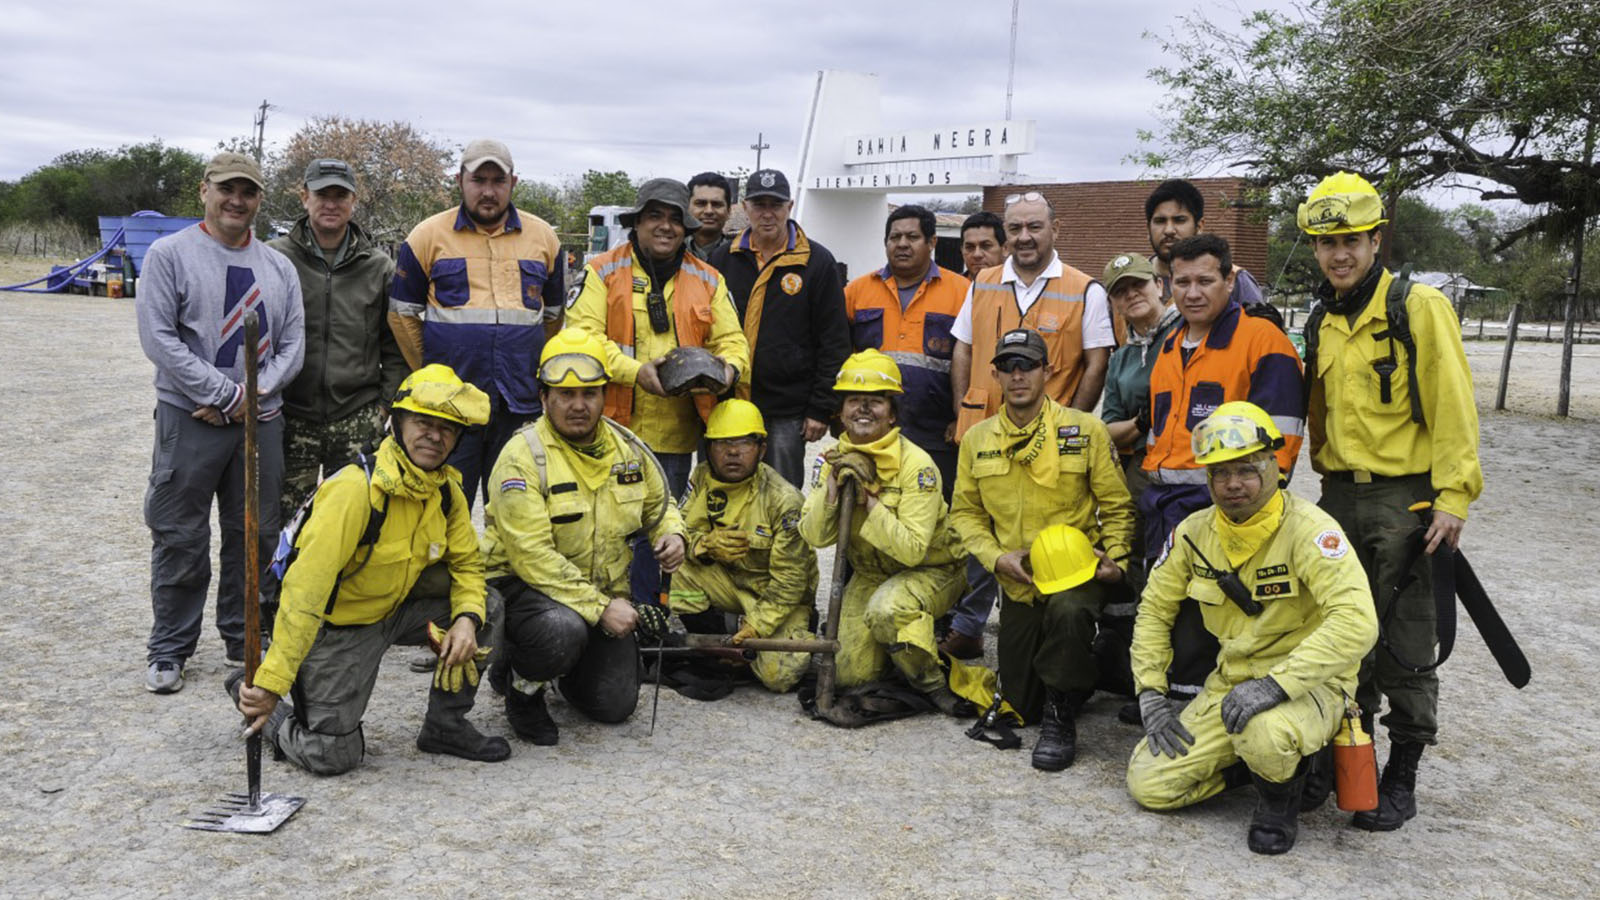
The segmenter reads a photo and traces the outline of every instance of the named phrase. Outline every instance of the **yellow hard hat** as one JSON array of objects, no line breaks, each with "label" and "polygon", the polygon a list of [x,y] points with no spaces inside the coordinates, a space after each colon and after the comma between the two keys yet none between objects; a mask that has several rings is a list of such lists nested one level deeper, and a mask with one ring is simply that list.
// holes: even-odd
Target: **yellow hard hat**
[{"label": "yellow hard hat", "polygon": [[762,415],[756,406],[747,400],[732,398],[718,403],[709,416],[704,437],[708,440],[730,439],[756,435],[763,438],[767,436]]},{"label": "yellow hard hat", "polygon": [[875,349],[869,348],[849,356],[840,368],[833,391],[845,393],[903,393],[902,378],[899,368],[892,358]]},{"label": "yellow hard hat", "polygon": [[1297,209],[1297,224],[1301,230],[1310,235],[1329,235],[1368,231],[1388,222],[1383,216],[1383,201],[1374,186],[1360,175],[1340,171],[1323,179]]},{"label": "yellow hard hat", "polygon": [[484,425],[489,421],[490,401],[486,393],[469,383],[463,382],[450,366],[436,363],[427,365],[409,374],[402,382],[391,408],[442,419],[464,426]]},{"label": "yellow hard hat", "polygon": [[540,382],[549,387],[582,387],[602,385],[609,381],[610,375],[606,362],[604,339],[580,327],[568,325],[545,342],[540,358],[538,377]]},{"label": "yellow hard hat", "polygon": [[1277,450],[1284,446],[1283,435],[1270,416],[1259,407],[1246,401],[1231,401],[1221,405],[1195,428],[1191,437],[1191,448],[1197,462],[1203,465],[1225,462],[1247,456],[1260,450]]},{"label": "yellow hard hat", "polygon": [[1029,555],[1035,587],[1043,594],[1049,595],[1081,585],[1093,578],[1098,565],[1098,558],[1091,543],[1082,531],[1070,525],[1057,524],[1046,527],[1033,541]]}]

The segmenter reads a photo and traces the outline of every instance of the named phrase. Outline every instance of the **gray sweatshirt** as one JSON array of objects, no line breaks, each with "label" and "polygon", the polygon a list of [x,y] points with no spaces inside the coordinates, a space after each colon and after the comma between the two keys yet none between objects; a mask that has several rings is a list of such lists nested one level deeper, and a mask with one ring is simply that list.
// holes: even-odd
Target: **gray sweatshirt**
[{"label": "gray sweatshirt", "polygon": [[261,319],[258,383],[262,419],[279,414],[282,391],[301,369],[304,353],[303,309],[299,279],[289,259],[255,238],[242,248],[229,248],[211,237],[198,224],[154,242],[147,253],[135,297],[141,347],[154,365],[157,399],[188,411],[209,404],[233,416],[244,404],[243,318],[245,309],[257,309]]}]

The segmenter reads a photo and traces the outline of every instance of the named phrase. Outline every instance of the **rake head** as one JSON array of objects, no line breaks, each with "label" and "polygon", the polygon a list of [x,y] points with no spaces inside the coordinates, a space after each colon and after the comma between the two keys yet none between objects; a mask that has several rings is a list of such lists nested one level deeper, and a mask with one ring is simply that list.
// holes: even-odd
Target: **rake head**
[{"label": "rake head", "polygon": [[258,803],[252,805],[248,793],[227,793],[220,799],[215,807],[200,813],[184,824],[185,828],[222,832],[263,834],[273,832],[305,804],[305,798],[271,793],[260,794]]}]

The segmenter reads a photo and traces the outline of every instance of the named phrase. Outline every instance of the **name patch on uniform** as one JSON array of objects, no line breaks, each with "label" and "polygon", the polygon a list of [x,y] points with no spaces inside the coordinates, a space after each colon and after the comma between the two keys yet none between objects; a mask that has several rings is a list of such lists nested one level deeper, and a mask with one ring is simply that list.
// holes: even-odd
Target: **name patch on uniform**
[{"label": "name patch on uniform", "polygon": [[1080,433],[1079,426],[1062,426],[1057,429],[1058,437],[1072,437],[1076,436]]},{"label": "name patch on uniform", "polygon": [[1349,546],[1343,535],[1337,530],[1331,529],[1322,532],[1316,536],[1315,542],[1319,550],[1324,557],[1332,559],[1338,559],[1344,557],[1349,552]]},{"label": "name patch on uniform", "polygon": [[1196,562],[1191,565],[1192,573],[1199,577],[1214,580],[1218,579],[1219,572],[1200,562]]},{"label": "name patch on uniform", "polygon": [[991,449],[989,450],[980,450],[976,455],[976,459],[983,460],[981,459],[1000,458],[1003,454],[1001,449]]},{"label": "name patch on uniform", "polygon": [[1278,564],[1276,565],[1259,568],[1255,570],[1255,577],[1257,580],[1279,576],[1289,576],[1289,570],[1287,564]]},{"label": "name patch on uniform", "polygon": [[1291,583],[1286,581],[1260,582],[1255,587],[1255,596],[1268,598],[1288,595],[1291,591]]},{"label": "name patch on uniform", "polygon": [[781,289],[787,294],[792,296],[798,293],[802,287],[802,279],[797,273],[788,273],[781,278],[780,283]]},{"label": "name patch on uniform", "polygon": [[644,291],[648,286],[649,282],[644,277],[634,277],[632,281],[633,286],[636,291]]},{"label": "name patch on uniform", "polygon": [[525,479],[519,478],[509,478],[502,481],[500,488],[502,493],[514,490],[519,491],[526,491],[526,483]]},{"label": "name patch on uniform", "polygon": [[1058,453],[1062,455],[1082,455],[1083,451],[1089,444],[1089,438],[1085,436],[1062,436],[1057,438]]},{"label": "name patch on uniform", "polygon": [[938,486],[938,476],[935,467],[930,466],[922,468],[918,473],[917,478],[918,488],[923,491],[929,491],[936,490]]}]

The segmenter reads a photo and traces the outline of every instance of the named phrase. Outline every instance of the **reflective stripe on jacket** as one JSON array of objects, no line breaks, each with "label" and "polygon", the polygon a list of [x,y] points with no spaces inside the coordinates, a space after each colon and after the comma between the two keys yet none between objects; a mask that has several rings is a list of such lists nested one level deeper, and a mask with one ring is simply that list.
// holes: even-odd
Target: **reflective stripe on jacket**
[{"label": "reflective stripe on jacket", "polygon": [[945,446],[945,430],[954,418],[950,376],[954,339],[950,333],[970,284],[964,277],[933,264],[910,302],[902,310],[896,280],[887,267],[852,280],[845,288],[846,312],[849,319],[853,350],[878,349],[893,358],[900,369],[904,383],[899,421],[906,436],[921,446]]}]

